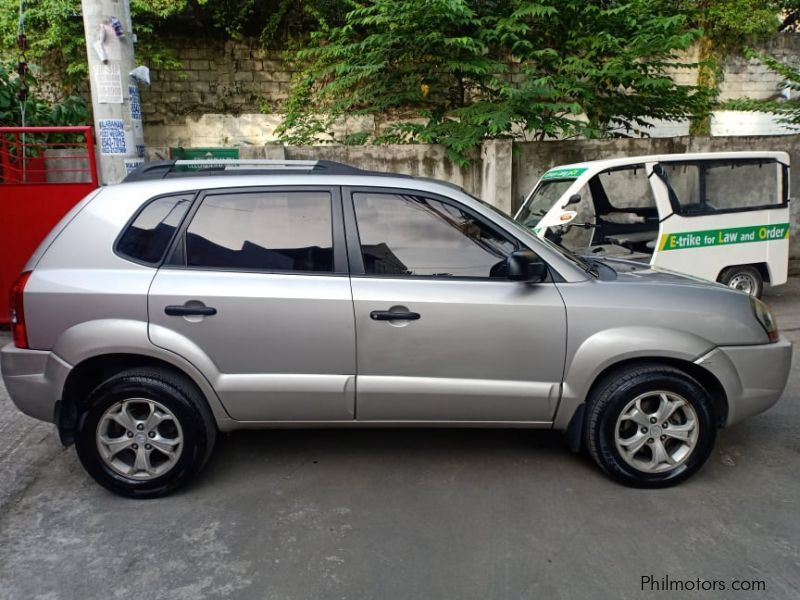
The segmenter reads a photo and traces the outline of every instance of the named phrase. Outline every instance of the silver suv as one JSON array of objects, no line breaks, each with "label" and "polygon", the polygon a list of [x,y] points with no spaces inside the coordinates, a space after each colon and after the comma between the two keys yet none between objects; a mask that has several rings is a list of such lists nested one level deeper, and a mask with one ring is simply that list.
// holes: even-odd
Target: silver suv
[{"label": "silver suv", "polygon": [[607,475],[627,485],[658,488],[684,480],[702,466],[712,450],[717,430],[767,409],[780,397],[788,377],[792,352],[765,304],[742,293],[624,261],[581,258],[531,232],[460,189],[441,182],[365,171],[323,161],[212,164],[169,161],[144,165],[119,185],[99,189],[76,206],[49,235],[26,265],[14,287],[11,300],[13,342],[2,349],[2,371],[7,389],[20,411],[55,424],[65,444],[75,443],[80,462],[100,484],[121,495],[144,498],[165,495],[197,474],[211,455],[217,433],[243,428],[411,426],[553,428],[563,431],[572,450],[586,449]]}]

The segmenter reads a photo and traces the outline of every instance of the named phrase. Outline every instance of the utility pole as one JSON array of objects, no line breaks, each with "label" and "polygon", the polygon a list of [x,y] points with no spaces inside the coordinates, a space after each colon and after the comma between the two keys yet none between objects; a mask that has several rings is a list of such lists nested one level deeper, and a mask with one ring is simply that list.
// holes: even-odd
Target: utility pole
[{"label": "utility pole", "polygon": [[143,160],[144,142],[138,86],[129,74],[135,68],[134,47],[135,38],[131,21],[129,0],[82,0],[82,7],[89,71],[95,133],[99,155],[100,182],[104,184],[119,183],[128,172]]}]

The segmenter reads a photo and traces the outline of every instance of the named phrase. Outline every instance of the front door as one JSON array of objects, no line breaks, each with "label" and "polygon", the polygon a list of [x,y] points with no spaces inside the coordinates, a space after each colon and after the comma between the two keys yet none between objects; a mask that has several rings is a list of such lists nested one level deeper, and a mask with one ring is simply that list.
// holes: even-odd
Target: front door
[{"label": "front door", "polygon": [[347,270],[338,188],[310,187],[209,192],[199,199],[199,208],[191,215],[170,264],[159,269],[149,293],[150,335],[152,342],[195,361],[204,360],[202,367],[232,418],[244,421],[325,421],[354,419],[355,339],[351,292]]},{"label": "front door", "polygon": [[493,422],[551,422],[559,396],[565,356],[566,320],[565,307],[554,283],[524,284],[505,279],[505,260],[521,244],[476,213],[449,199],[417,192],[350,188],[344,194],[357,338],[357,419],[370,421]]}]

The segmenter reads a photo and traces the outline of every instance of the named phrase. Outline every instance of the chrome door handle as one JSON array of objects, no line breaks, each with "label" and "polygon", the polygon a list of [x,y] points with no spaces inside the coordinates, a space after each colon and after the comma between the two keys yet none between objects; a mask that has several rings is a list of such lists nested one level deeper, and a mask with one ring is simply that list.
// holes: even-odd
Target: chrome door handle
[{"label": "chrome door handle", "polygon": [[373,320],[383,321],[396,320],[419,320],[422,316],[418,313],[408,311],[404,312],[384,310],[377,310],[370,313],[370,318]]},{"label": "chrome door handle", "polygon": [[165,313],[170,316],[187,316],[194,315],[211,316],[217,314],[217,309],[212,307],[205,306],[179,305],[167,305],[164,310]]}]

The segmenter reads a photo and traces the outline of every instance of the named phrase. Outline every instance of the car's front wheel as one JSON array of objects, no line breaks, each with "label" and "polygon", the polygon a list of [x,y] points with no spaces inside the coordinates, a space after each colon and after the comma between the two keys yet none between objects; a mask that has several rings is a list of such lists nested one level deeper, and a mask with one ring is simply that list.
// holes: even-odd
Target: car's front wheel
[{"label": "car's front wheel", "polygon": [[589,399],[585,440],[591,456],[610,477],[626,485],[637,487],[665,487],[683,481],[703,466],[712,451],[716,435],[716,424],[712,399],[700,383],[685,373],[670,366],[642,365],[613,373],[599,384]]},{"label": "car's front wheel", "polygon": [[96,481],[111,491],[127,497],[150,498],[166,495],[198,473],[209,457],[215,441],[216,429],[212,416],[203,398],[184,380],[167,371],[152,369],[133,369],[121,373],[100,384],[89,396],[87,409],[79,419],[76,443],[78,456],[85,469]]}]

